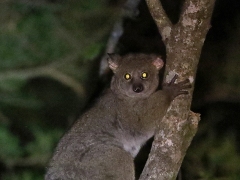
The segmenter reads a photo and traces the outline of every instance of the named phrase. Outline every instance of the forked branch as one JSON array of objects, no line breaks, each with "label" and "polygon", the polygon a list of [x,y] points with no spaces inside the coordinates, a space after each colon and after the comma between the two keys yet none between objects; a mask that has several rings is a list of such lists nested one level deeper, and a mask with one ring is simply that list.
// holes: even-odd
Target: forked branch
[{"label": "forked branch", "polygon": [[[164,10],[159,0],[146,0],[149,9],[156,23],[163,40],[166,46],[166,61],[165,78],[168,82],[175,74],[179,74],[180,80],[189,78],[191,83],[194,84],[196,71],[202,48],[205,38],[210,26],[210,22],[215,0],[185,0],[179,20],[178,24],[172,25]],[[161,122],[159,122],[158,127],[149,157],[145,167],[141,175],[140,180],[163,180],[176,179],[179,170],[184,157],[189,146],[197,130],[200,115],[189,111],[191,104],[193,88],[188,96],[180,96],[175,99],[167,113]]]}]

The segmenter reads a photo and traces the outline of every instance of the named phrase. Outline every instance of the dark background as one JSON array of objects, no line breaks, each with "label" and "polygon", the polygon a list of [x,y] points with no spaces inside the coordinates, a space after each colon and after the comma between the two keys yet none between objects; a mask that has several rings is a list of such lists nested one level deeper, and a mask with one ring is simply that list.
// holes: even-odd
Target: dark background
[{"label": "dark background", "polygon": [[[81,113],[97,96],[108,83],[99,78],[99,68],[100,60],[104,53],[107,41],[114,24],[120,17],[123,0],[71,0],[67,1],[59,0],[0,0],[0,7],[0,156],[0,179],[7,180],[35,180],[42,179],[48,162],[59,139]],[[240,38],[240,0],[217,0],[212,19],[212,27],[208,34],[203,48],[198,70],[196,83],[192,106],[193,111],[201,113],[201,120],[198,131],[188,151],[181,168],[183,179],[189,180],[200,179],[211,179],[231,180],[240,179]],[[124,32],[116,48],[116,52],[121,54],[141,52],[161,54],[165,60],[165,49],[160,36],[144,2],[142,0],[139,6],[139,14],[135,17],[124,17]],[[181,9],[182,0],[161,0],[173,23],[177,22],[179,13]]]}]

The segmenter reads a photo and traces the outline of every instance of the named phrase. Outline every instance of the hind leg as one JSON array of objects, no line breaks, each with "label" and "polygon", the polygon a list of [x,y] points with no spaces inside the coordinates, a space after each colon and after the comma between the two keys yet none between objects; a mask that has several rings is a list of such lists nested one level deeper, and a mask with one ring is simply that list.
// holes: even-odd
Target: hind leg
[{"label": "hind leg", "polygon": [[87,177],[87,179],[96,180],[133,180],[135,179],[135,175],[134,162],[132,157],[129,153],[124,150],[117,147],[108,147],[106,146],[104,147],[100,146],[102,147],[97,148],[92,151],[88,152],[91,154],[91,158],[87,157],[88,155],[84,159],[84,164],[86,164],[85,174]]},{"label": "hind leg", "polygon": [[70,153],[62,153],[54,158],[55,159],[51,162],[47,173],[44,180],[134,180],[135,178],[134,162],[132,156],[127,152],[119,147],[103,145],[98,145],[90,148],[87,152],[82,155],[78,157],[77,154],[81,154],[80,152]]}]

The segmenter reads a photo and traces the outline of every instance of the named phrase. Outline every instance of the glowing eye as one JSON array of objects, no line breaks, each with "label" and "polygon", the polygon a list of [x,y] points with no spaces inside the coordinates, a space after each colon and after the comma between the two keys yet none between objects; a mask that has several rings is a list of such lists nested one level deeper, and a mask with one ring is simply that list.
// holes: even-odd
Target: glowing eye
[{"label": "glowing eye", "polygon": [[144,79],[148,77],[148,73],[144,72],[143,72],[141,76],[142,79]]},{"label": "glowing eye", "polygon": [[131,75],[128,73],[127,72],[124,76],[125,79],[127,80],[131,79]]}]

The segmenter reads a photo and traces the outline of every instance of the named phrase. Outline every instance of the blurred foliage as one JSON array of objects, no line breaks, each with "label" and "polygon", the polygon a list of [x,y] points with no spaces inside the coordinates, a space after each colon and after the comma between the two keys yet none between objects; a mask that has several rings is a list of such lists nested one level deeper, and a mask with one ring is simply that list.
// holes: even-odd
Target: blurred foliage
[{"label": "blurred foliage", "polygon": [[7,127],[2,125],[0,128],[0,144],[2,148],[1,147],[0,154],[0,158],[9,166],[11,166],[12,162],[16,160],[15,159],[20,157],[21,156],[23,152],[19,144],[19,139],[11,133]]},{"label": "blurred foliage", "polygon": [[42,179],[45,168],[55,146],[57,142],[64,132],[76,118],[79,114],[85,103],[94,92],[94,84],[97,80],[98,71],[97,67],[98,62],[96,61],[104,49],[105,44],[114,22],[118,15],[119,6],[113,6],[111,0],[65,1],[31,0],[27,1],[23,0],[16,1],[12,0],[0,1],[0,4],[0,80],[0,179],[9,180],[18,180]]}]

